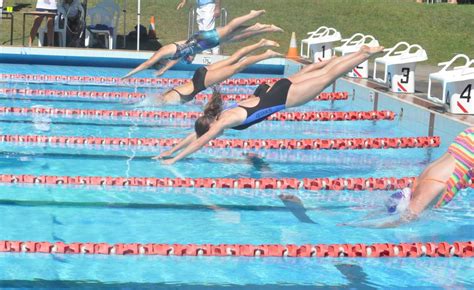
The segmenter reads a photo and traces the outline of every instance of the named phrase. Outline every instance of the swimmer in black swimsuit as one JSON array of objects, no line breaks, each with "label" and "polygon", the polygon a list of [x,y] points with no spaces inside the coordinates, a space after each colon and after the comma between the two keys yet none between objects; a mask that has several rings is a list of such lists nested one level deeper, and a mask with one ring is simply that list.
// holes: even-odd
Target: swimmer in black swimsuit
[{"label": "swimmer in black swimsuit", "polygon": [[244,26],[243,24],[265,13],[265,10],[252,10],[249,14],[236,18],[229,22],[226,26],[217,28],[210,31],[199,31],[186,41],[181,41],[171,44],[166,45],[161,48],[149,59],[127,74],[122,78],[127,78],[145,69],[149,68],[163,59],[168,60],[165,66],[159,70],[158,75],[160,75],[177,63],[181,59],[188,60],[196,54],[210,48],[215,47],[226,42],[233,42],[242,41],[253,36],[268,32],[282,32],[283,30],[277,26],[257,23],[251,26]]},{"label": "swimmer in black swimsuit", "polygon": [[[209,87],[227,79],[251,65],[263,60],[279,55],[270,50],[259,55],[247,56],[251,53],[258,49],[266,47],[279,47],[279,44],[271,40],[261,39],[258,43],[241,48],[231,56],[223,60],[207,66],[198,68],[193,75],[192,80],[173,88],[158,96],[153,96],[142,101],[135,106],[139,107],[166,104],[181,104],[189,102],[193,100],[197,94]],[[262,85],[259,87],[262,92],[266,91],[266,87]]]},{"label": "swimmer in black swimsuit", "polygon": [[328,61],[310,65],[291,77],[281,79],[259,97],[252,97],[242,101],[230,108],[223,110],[220,94],[216,93],[206,107],[204,111],[204,115],[198,118],[195,123],[195,132],[186,137],[170,150],[163,152],[154,159],[159,159],[173,155],[176,151],[183,150],[174,157],[161,162],[165,164],[172,164],[195,152],[223,133],[225,129],[243,130],[264,120],[272,114],[287,108],[297,107],[307,103],[313,99],[338,78],[377,53],[383,51],[384,47],[371,47],[363,46],[358,52],[340,57],[335,57]]}]

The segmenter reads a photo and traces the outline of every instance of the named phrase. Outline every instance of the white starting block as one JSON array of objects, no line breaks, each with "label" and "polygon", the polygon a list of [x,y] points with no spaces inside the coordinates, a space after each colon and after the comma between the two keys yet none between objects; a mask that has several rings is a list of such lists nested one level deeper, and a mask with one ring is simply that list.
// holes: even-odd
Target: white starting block
[{"label": "white starting block", "polygon": [[[474,114],[474,60],[470,60],[469,57],[463,54],[459,54],[449,61],[437,65],[444,66],[440,71],[429,75],[428,94],[428,99],[444,105],[448,107],[450,112],[454,114]],[[439,97],[432,95],[431,91],[432,87],[432,81],[441,81],[443,88],[442,93]],[[456,67],[451,67],[457,60],[464,60],[466,64]]]},{"label": "white starting block", "polygon": [[[337,52],[341,53],[341,55],[344,55],[356,52],[364,45],[371,46],[369,47],[379,46],[379,42],[371,35],[366,35],[359,33],[355,33],[350,39],[344,39],[340,40],[345,43],[344,44],[334,49]],[[350,72],[347,74],[349,77],[360,78],[368,78],[368,60],[356,67]]]},{"label": "white starting block", "polygon": [[311,59],[315,62],[320,62],[327,59],[331,58],[333,54],[332,50],[333,42],[337,42],[341,40],[341,35],[336,29],[327,27],[325,26],[321,26],[315,31],[308,33],[309,37],[301,41],[300,56],[306,58]]},{"label": "white starting block", "polygon": [[[373,78],[377,81],[388,85],[392,92],[401,93],[415,93],[415,70],[417,62],[426,61],[428,58],[425,50],[420,46],[416,44],[410,45],[405,42],[399,42],[394,47],[384,50],[388,52],[382,57],[376,58],[374,62],[374,67]],[[377,78],[377,65],[379,64],[384,65],[384,78]]]}]

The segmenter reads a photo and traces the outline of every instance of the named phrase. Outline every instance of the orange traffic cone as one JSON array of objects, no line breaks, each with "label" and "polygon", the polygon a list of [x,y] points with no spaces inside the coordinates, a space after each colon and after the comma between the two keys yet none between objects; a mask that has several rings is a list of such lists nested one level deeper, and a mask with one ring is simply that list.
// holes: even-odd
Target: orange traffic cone
[{"label": "orange traffic cone", "polygon": [[153,16],[151,16],[150,21],[149,29],[148,34],[148,38],[151,39],[156,39],[155,24],[155,17]]},{"label": "orange traffic cone", "polygon": [[299,58],[298,53],[297,44],[296,39],[295,32],[292,32],[292,36],[291,37],[289,49],[286,57],[292,59],[297,59]]}]

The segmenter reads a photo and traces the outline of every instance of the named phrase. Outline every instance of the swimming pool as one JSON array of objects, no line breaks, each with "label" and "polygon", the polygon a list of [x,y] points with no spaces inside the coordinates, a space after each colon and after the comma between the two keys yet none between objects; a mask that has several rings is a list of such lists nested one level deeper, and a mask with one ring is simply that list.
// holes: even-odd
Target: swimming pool
[{"label": "swimming pool", "polygon": [[[289,189],[285,190],[116,186],[99,186],[16,184],[1,183],[0,206],[3,216],[0,223],[3,240],[70,242],[213,244],[283,244],[449,242],[473,240],[474,229],[472,189],[462,192],[447,207],[427,212],[420,221],[393,229],[376,229],[342,226],[383,209],[383,200],[391,191],[374,190],[366,191]],[[206,257],[31,254],[1,253],[0,287],[60,287],[79,286],[102,287],[161,287],[184,286],[191,289],[216,288],[329,288],[474,287],[474,267],[471,260],[458,258],[375,259]],[[394,177],[415,176],[428,164],[444,152],[451,141],[443,137],[439,148],[343,150],[283,150],[208,148],[173,166],[163,166],[150,159],[164,149],[163,147],[0,142],[0,174],[64,176],[80,176],[214,178],[285,178]],[[1,135],[23,135],[146,138],[177,138],[185,136],[192,129],[192,120],[166,119],[145,119],[124,117],[74,116],[0,113]],[[396,109],[396,120],[319,122],[290,122],[268,121],[241,132],[231,132],[222,138],[250,139],[353,138],[423,136],[416,123],[408,130]],[[106,110],[133,110],[122,99],[106,100],[98,98],[63,98],[4,93],[0,98],[0,107],[37,107]],[[0,64],[0,73],[95,76],[122,76],[128,69],[110,68]],[[20,82],[1,82],[3,88],[50,90],[113,91],[139,92],[149,95],[155,94],[164,88],[107,86],[84,84],[59,84]],[[338,84],[338,90],[351,92],[349,100],[312,102],[297,111],[341,111],[368,110],[359,101],[360,92],[353,96],[351,84]],[[164,111],[198,111],[201,104],[160,108]],[[252,86],[223,86],[233,93],[250,93]],[[190,78],[190,71],[170,71],[165,78]],[[302,203],[284,201],[278,196],[283,193],[297,196]],[[236,78],[268,78],[280,75],[240,74]],[[151,72],[144,72],[141,77],[152,77]]]}]

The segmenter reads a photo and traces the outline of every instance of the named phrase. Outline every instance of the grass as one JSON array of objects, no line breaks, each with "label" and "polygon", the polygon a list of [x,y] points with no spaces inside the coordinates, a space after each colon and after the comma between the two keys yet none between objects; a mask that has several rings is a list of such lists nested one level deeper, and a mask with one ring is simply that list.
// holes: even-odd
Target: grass
[{"label": "grass", "polygon": [[[456,53],[464,53],[474,57],[474,34],[471,29],[474,25],[474,5],[461,5],[439,4],[433,5],[419,4],[409,0],[222,0],[223,6],[229,11],[229,19],[246,13],[251,9],[267,9],[267,14],[258,21],[265,23],[273,23],[285,29],[285,33],[269,35],[264,37],[279,41],[281,45],[280,52],[286,52],[292,31],[296,32],[298,40],[306,37],[306,33],[313,30],[322,25],[333,27],[339,30],[344,37],[348,37],[357,32],[374,35],[382,45],[389,47],[402,40],[411,43],[418,43],[428,51],[429,63],[434,64],[449,59]],[[166,43],[187,38],[187,14],[189,6],[180,12],[175,10],[178,0],[142,0],[142,21],[147,28],[150,15],[155,15],[157,22],[157,32],[161,43]],[[136,22],[136,0],[127,0],[127,33],[132,30]],[[36,0],[4,0],[5,6],[13,6],[19,4],[31,4],[31,8],[26,8],[21,11],[33,10]],[[9,38],[9,25],[7,20],[0,25],[0,43],[5,43]],[[15,45],[21,45],[21,18],[19,14],[16,18],[15,33]],[[225,52],[229,53],[242,46],[242,43],[225,45]],[[89,0],[89,6],[93,7],[97,0]],[[119,33],[123,33],[123,24],[120,24]],[[31,17],[27,25],[27,30],[31,25]],[[187,0],[192,4],[194,0]]]}]

